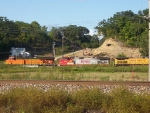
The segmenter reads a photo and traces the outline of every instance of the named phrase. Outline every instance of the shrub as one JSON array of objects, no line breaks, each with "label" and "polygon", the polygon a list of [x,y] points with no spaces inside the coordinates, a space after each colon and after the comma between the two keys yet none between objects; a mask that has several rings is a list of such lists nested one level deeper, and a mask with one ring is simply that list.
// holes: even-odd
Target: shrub
[{"label": "shrub", "polygon": [[86,89],[83,88],[82,90],[69,93],[66,91],[62,89],[57,88],[53,88],[49,90],[36,88],[32,87],[26,88],[16,88],[6,92],[0,94],[0,112],[3,113],[84,113],[88,111],[99,111],[103,113],[149,113],[150,111],[149,102],[150,104],[150,95],[148,94],[136,94],[128,90],[127,87],[122,86],[122,87],[113,90],[109,93],[105,93],[100,90],[100,89],[93,86],[92,88]]},{"label": "shrub", "polygon": [[112,103],[110,104],[109,111],[115,113],[113,112],[122,113],[148,113],[150,112],[150,108],[148,104],[150,101],[148,97],[147,99],[145,98],[149,96],[140,95],[139,93],[139,95],[132,92],[127,89],[127,87],[121,87],[117,89],[112,91],[111,95],[112,97]]},{"label": "shrub", "polygon": [[[109,97],[100,90],[97,88],[95,88],[90,90],[88,89],[84,89],[73,94],[72,97],[74,105],[80,106],[87,110],[95,110],[99,109],[97,110],[105,109],[108,103],[104,103],[102,102],[107,102]],[[104,104],[104,109],[103,107]]]}]

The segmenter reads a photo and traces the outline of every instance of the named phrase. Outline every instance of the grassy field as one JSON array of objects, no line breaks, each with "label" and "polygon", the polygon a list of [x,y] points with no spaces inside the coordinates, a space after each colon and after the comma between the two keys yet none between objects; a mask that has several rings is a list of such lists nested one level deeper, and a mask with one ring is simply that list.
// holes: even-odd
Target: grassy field
[{"label": "grassy field", "polygon": [[17,65],[5,65],[3,61],[1,61],[0,64],[0,79],[22,79],[49,80],[81,80],[108,81],[147,81],[148,79],[148,66],[121,66],[117,67],[113,66],[101,66],[97,65],[87,66],[71,66],[59,67],[53,66],[55,67],[50,66],[32,67],[28,67],[21,65],[15,66]]}]

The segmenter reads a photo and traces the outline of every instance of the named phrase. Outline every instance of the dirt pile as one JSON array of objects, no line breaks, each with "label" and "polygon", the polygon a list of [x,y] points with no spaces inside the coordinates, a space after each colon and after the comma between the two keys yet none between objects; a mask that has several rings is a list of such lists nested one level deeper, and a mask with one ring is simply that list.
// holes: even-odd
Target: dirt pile
[{"label": "dirt pile", "polygon": [[[133,48],[125,47],[123,44],[123,43],[111,38],[107,39],[106,39],[103,44],[99,47],[95,49],[89,49],[89,51],[91,51],[92,56],[103,56],[113,58],[117,57],[119,54],[123,54],[127,56],[125,57],[140,57],[141,55],[142,54],[138,51],[141,49],[137,48]],[[81,51],[77,53],[76,52],[75,56],[82,57],[84,57],[83,52],[84,51]],[[88,57],[92,57],[90,56],[85,56]],[[88,52],[88,47],[87,50]]]}]

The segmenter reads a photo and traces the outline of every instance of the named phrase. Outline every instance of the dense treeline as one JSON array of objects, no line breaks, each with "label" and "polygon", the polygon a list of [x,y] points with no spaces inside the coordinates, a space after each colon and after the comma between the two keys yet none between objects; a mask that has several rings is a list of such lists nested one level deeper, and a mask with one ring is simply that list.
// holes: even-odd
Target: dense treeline
[{"label": "dense treeline", "polygon": [[39,22],[34,21],[30,24],[24,22],[18,21],[15,22],[13,21],[8,20],[6,17],[0,17],[0,52],[6,52],[10,51],[11,47],[24,47],[28,49],[26,50],[31,50],[42,46],[44,48],[49,48],[49,46],[52,42],[52,41],[51,37],[47,35],[47,28],[44,26],[41,27],[38,23]]},{"label": "dense treeline", "polygon": [[[35,51],[42,50],[52,52],[52,45],[54,41],[55,43],[56,54],[65,53],[73,51],[84,48],[95,48],[102,44],[101,41],[103,42],[105,38],[115,38],[124,42],[128,46],[141,48],[141,52],[143,56],[148,56],[148,22],[141,16],[147,16],[148,14],[148,9],[141,11],[138,12],[138,14],[134,14],[131,10],[127,11],[118,12],[111,17],[98,23],[98,26],[95,27],[99,34],[103,34],[104,36],[103,40],[99,41],[97,34],[92,36],[86,34],[90,33],[89,32],[89,30],[85,27],[75,25],[71,25],[62,27],[53,27],[49,30],[46,26],[41,26],[38,22],[34,21],[30,23],[26,23],[21,21],[15,21],[15,22],[10,20],[5,17],[0,17],[0,53],[6,52],[10,52],[11,47],[24,47],[28,50],[31,51]],[[62,46],[63,44],[63,48],[62,50]]]},{"label": "dense treeline", "polygon": [[127,11],[118,12],[111,17],[106,20],[105,19],[98,23],[98,26],[96,26],[97,31],[98,29],[99,34],[103,34],[105,38],[114,38],[116,39],[124,42],[126,46],[134,47],[138,47],[141,48],[141,52],[143,56],[148,56],[148,21],[143,18],[143,16],[148,16],[148,9],[142,11],[141,10],[137,13],[139,14],[134,14],[131,10]]},{"label": "dense treeline", "polygon": [[0,52],[6,52],[10,51],[11,47],[24,47],[28,49],[26,50],[33,51],[31,50],[35,51],[42,50],[52,52],[52,46],[53,42],[55,42],[56,50],[57,53],[60,54],[62,50],[61,47],[62,47],[62,43],[63,41],[64,48],[63,52],[70,52],[70,50],[75,50],[87,47],[98,47],[99,42],[97,37],[96,35],[92,36],[88,35],[84,35],[89,33],[89,31],[87,28],[79,26],[79,27],[75,25],[71,25],[66,27],[62,27],[56,28],[58,27],[53,27],[49,32],[48,29],[46,26],[41,26],[38,22],[34,21],[29,24],[21,21],[15,21],[17,22],[11,21],[5,17],[0,17]]},{"label": "dense treeline", "polygon": [[[66,27],[62,27],[56,28],[58,27],[52,27],[52,28],[48,34],[53,40],[55,43],[56,41],[56,51],[57,49],[56,53],[58,51],[62,51],[61,49],[62,44],[64,45],[63,50],[64,53],[73,51],[85,48],[94,48],[99,46],[99,40],[97,36],[98,35],[94,35],[92,36],[87,34],[89,34],[89,30],[85,27],[74,25],[70,25]],[[60,49],[58,49],[59,47]]]}]

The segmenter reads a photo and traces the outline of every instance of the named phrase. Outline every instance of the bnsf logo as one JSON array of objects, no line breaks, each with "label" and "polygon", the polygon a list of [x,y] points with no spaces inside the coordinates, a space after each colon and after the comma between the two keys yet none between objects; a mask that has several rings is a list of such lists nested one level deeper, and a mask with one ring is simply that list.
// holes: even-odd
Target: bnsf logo
[{"label": "bnsf logo", "polygon": [[90,63],[90,60],[81,60],[81,63]]}]

